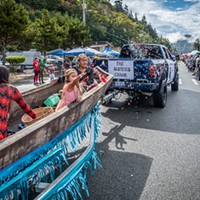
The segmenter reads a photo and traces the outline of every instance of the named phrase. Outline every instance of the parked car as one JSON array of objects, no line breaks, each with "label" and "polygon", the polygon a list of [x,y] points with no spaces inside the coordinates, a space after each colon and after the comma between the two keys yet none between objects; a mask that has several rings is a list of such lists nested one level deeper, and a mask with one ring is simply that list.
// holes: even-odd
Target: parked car
[{"label": "parked car", "polygon": [[52,55],[48,55],[47,57],[47,61],[48,59],[52,59],[55,60],[56,64],[61,66],[62,65],[64,64],[64,58],[59,57],[61,56]]},{"label": "parked car", "polygon": [[[6,61],[5,65],[3,65],[9,68],[10,67],[10,63]],[[0,61],[0,65],[2,65],[2,61]]]}]

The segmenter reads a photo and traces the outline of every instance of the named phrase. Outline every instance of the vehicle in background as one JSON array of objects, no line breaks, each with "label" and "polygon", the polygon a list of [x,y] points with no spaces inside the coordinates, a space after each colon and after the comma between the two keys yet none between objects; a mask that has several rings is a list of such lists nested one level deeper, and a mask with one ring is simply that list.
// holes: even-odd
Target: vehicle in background
[{"label": "vehicle in background", "polygon": [[51,55],[47,55],[47,60],[50,59],[55,60],[55,63],[60,66],[62,66],[64,63],[64,58],[59,57],[61,56]]},{"label": "vehicle in background", "polygon": [[[10,67],[10,63],[6,61],[5,65],[4,66],[8,67],[9,68]],[[3,65],[2,60],[1,62],[0,60],[0,65]]]},{"label": "vehicle in background", "polygon": [[33,64],[34,58],[42,59],[41,58],[41,52],[37,51],[33,49],[34,50],[26,51],[18,51],[8,52],[7,51],[6,56],[23,56],[25,57],[25,61],[22,63],[21,64],[19,67],[21,70],[28,69],[33,69]]}]

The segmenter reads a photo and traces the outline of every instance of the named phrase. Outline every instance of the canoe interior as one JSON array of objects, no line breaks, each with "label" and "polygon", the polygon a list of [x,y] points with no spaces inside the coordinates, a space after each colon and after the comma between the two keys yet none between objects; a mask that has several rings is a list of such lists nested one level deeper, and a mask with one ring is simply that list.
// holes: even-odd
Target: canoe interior
[{"label": "canoe interior", "polygon": [[[48,142],[60,133],[61,133],[68,128],[78,121],[88,113],[96,104],[99,100],[105,93],[112,81],[113,77],[105,72],[107,78],[107,82],[105,83],[100,82],[97,87],[93,88],[82,96],[82,100],[79,102],[73,103],[60,109],[59,111],[55,112],[50,115],[27,127],[1,141],[0,142],[0,169],[2,169],[34,150],[39,147]],[[48,87],[41,91],[38,87],[38,91],[31,91],[27,92],[27,96],[25,98],[28,103],[35,103],[34,100],[36,97],[37,103],[41,102],[53,93],[58,93],[59,89],[63,87],[63,84],[58,83],[53,86]],[[12,112],[16,112],[21,113],[16,109],[12,108]],[[14,120],[14,113],[13,118]]]},{"label": "canoe interior", "polygon": [[[45,100],[46,99],[53,94],[58,93],[59,90],[63,88],[64,83],[58,83],[57,81],[53,81],[55,82],[43,85],[42,85],[34,89],[23,92],[22,93],[23,98],[24,98],[29,105],[34,109],[34,108],[43,106],[43,103]],[[17,103],[14,100],[11,104],[11,106],[9,114],[8,128],[10,127],[16,129],[17,126],[20,121],[21,123],[21,117],[22,117],[24,113]]]}]

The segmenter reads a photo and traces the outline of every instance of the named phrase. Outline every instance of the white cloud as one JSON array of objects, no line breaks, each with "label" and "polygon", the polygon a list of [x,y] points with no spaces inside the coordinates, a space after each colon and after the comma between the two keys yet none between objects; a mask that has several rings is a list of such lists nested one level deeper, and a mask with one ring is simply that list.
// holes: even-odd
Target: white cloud
[{"label": "white cloud", "polygon": [[167,0],[162,1],[150,0],[123,0],[123,3],[126,4],[133,13],[137,13],[139,19],[141,19],[143,15],[145,15],[148,22],[157,30],[158,34],[168,38],[171,42],[174,42],[181,38],[183,39],[185,34],[198,35],[200,35],[200,0],[186,0],[184,1],[196,2],[196,4],[192,6],[187,9],[178,8],[174,11],[168,9],[162,6],[162,2],[167,2]]},{"label": "white cloud", "polygon": [[170,41],[171,42],[173,43],[177,41],[178,40],[185,39],[185,35],[184,37],[180,32],[175,32],[177,33],[170,33],[166,34],[166,36]]}]

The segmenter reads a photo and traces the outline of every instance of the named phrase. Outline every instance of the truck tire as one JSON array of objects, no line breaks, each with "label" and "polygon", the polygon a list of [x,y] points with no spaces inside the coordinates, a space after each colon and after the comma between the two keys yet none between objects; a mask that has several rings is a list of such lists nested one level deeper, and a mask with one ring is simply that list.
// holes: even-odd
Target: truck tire
[{"label": "truck tire", "polygon": [[173,83],[171,85],[171,90],[174,91],[178,91],[179,87],[179,76],[177,73],[176,76],[174,79]]},{"label": "truck tire", "polygon": [[166,85],[164,86],[161,85],[159,90],[155,92],[154,91],[153,98],[153,103],[155,107],[164,108],[166,106],[167,98],[167,87]]}]

